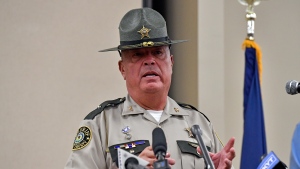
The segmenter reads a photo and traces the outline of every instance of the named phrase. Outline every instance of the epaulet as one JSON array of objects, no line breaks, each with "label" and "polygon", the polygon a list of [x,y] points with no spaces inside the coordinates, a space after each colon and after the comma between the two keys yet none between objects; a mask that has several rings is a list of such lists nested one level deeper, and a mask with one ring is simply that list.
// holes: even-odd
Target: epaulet
[{"label": "epaulet", "polygon": [[210,121],[206,115],[198,110],[198,109],[191,105],[183,103],[177,102],[178,105],[185,108],[194,110],[199,112],[200,113],[210,122]]},{"label": "epaulet", "polygon": [[87,115],[84,119],[85,120],[90,120],[94,119],[94,117],[101,113],[105,108],[109,107],[113,107],[119,105],[119,104],[124,102],[126,100],[125,97],[124,98],[120,98],[113,100],[109,100],[102,103],[94,110]]}]

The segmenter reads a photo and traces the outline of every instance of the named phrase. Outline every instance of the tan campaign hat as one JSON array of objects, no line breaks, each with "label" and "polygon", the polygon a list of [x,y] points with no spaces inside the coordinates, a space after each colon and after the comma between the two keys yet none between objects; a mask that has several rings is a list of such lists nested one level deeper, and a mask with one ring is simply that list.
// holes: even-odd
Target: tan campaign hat
[{"label": "tan campaign hat", "polygon": [[125,14],[121,21],[119,26],[120,44],[119,46],[112,48],[101,50],[98,52],[103,52],[112,51],[132,49],[139,48],[168,45],[178,43],[184,42],[187,40],[172,40],[168,37],[167,28],[165,20],[160,13],[150,8],[140,8],[131,10]]}]

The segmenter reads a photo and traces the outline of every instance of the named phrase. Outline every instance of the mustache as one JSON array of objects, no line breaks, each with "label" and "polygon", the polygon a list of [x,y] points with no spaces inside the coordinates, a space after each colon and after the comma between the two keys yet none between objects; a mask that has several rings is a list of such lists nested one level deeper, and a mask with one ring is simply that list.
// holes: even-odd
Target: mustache
[{"label": "mustache", "polygon": [[151,66],[147,67],[146,67],[142,69],[141,73],[141,77],[146,77],[144,76],[151,75],[160,76],[161,75],[161,71],[156,67]]}]

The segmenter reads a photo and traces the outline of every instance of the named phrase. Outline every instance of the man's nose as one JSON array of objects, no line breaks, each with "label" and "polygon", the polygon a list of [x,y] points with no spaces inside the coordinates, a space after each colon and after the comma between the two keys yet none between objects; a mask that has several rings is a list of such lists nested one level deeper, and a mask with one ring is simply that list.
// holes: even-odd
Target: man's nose
[{"label": "man's nose", "polygon": [[156,63],[155,58],[153,55],[149,54],[148,53],[144,61],[144,65],[154,65]]}]

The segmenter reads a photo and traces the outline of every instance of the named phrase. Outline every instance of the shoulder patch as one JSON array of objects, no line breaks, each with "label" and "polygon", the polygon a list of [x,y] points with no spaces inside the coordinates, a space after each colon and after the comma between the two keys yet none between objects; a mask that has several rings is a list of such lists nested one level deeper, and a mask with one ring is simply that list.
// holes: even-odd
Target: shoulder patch
[{"label": "shoulder patch", "polygon": [[87,146],[90,142],[92,138],[92,132],[90,128],[86,126],[83,126],[79,128],[73,144],[73,150],[79,150]]},{"label": "shoulder patch", "polygon": [[94,110],[87,115],[84,119],[85,120],[90,120],[94,119],[94,117],[101,113],[105,108],[109,107],[113,107],[119,105],[119,104],[124,102],[126,100],[124,96],[123,98],[119,98],[114,100],[109,100],[102,103]]},{"label": "shoulder patch", "polygon": [[199,112],[200,113],[210,122],[210,121],[207,116],[203,113],[201,112],[193,106],[188,104],[177,102],[178,105],[185,108],[194,110]]}]

